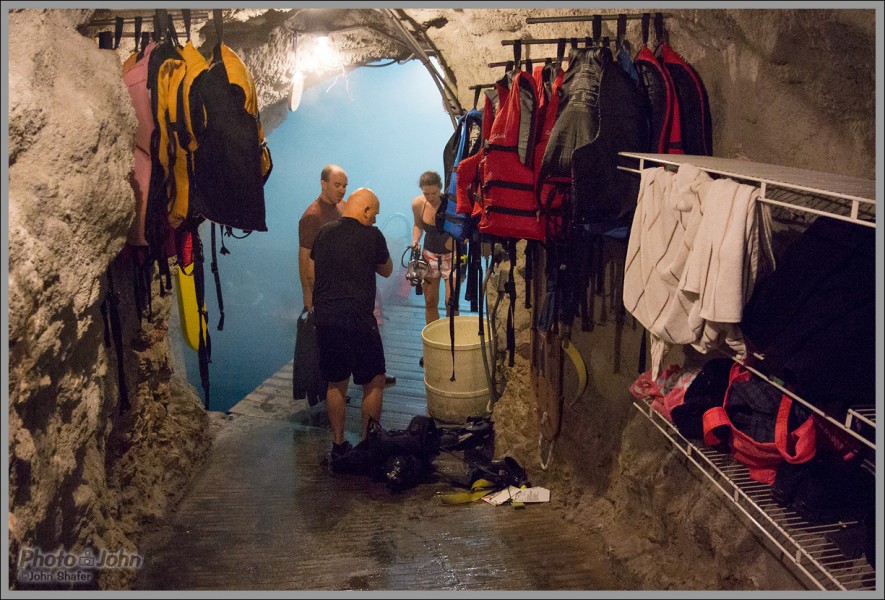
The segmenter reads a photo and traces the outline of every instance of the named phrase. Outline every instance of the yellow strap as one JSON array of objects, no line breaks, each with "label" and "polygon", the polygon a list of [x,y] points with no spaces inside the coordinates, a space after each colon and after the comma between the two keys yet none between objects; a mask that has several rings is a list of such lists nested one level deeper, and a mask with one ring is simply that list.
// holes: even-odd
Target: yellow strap
[{"label": "yellow strap", "polygon": [[473,502],[483,497],[496,490],[496,486],[487,480],[483,479],[479,479],[472,484],[470,492],[458,492],[439,495],[442,503],[450,505]]},{"label": "yellow strap", "polygon": [[562,339],[561,346],[574,365],[578,376],[578,384],[573,403],[578,400],[585,390],[587,383],[587,369],[582,357],[573,344],[567,339]]}]

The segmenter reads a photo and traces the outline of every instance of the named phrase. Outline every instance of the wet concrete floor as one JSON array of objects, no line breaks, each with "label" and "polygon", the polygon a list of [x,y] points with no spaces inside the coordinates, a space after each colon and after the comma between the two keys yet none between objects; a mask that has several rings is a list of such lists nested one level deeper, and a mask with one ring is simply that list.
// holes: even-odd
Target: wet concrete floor
[{"label": "wet concrete floor", "polygon": [[[331,443],[324,403],[308,408],[306,401],[291,399],[291,362],[232,409],[207,461],[175,514],[162,528],[144,535],[139,551],[145,560],[135,586],[141,590],[441,590],[618,590],[618,572],[606,558],[602,542],[582,526],[564,521],[565,502],[552,489],[551,502],[518,509],[506,505],[494,507],[480,500],[469,504],[443,505],[438,495],[460,490],[443,476],[398,494],[370,477],[331,473],[326,462]],[[402,430],[414,414],[426,414],[423,374],[417,363],[420,356],[423,309],[416,301],[403,306],[386,306],[382,328],[389,373],[397,377],[397,384],[385,390],[383,427]],[[352,387],[347,423],[347,438],[356,444],[360,425],[359,390]],[[464,467],[454,455],[441,454],[436,463],[440,473],[464,473]]]}]

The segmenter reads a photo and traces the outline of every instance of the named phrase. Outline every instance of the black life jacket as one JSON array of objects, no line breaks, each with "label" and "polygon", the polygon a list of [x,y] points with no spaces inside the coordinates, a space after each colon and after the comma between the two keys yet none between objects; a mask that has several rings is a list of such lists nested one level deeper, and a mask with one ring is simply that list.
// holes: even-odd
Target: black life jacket
[{"label": "black life jacket", "polygon": [[559,96],[558,112],[538,175],[538,192],[547,222],[548,237],[559,239],[566,235],[570,213],[573,161],[573,154],[576,149],[591,143],[597,138],[602,118],[600,100],[601,87],[605,70],[613,65],[611,54],[607,47],[572,49],[568,68],[563,75]]},{"label": "black life jacket", "polygon": [[614,228],[630,224],[639,190],[638,177],[617,168],[619,161],[618,153],[624,151],[640,152],[648,147],[649,139],[648,123],[645,117],[648,109],[647,101],[625,71],[615,62],[606,48],[595,52],[591,57],[601,72],[597,96],[590,104],[588,114],[593,137],[574,149],[571,159],[571,221],[573,226],[583,226],[590,235],[601,234]]},{"label": "black life jacket", "polygon": [[659,62],[645,43],[633,61],[637,70],[648,98],[651,111],[651,151],[658,153],[669,153],[682,154],[681,133],[681,121],[679,113],[678,101],[672,80],[667,70]]},{"label": "black life jacket", "polygon": [[665,42],[660,49],[660,54],[663,64],[673,83],[677,99],[682,135],[682,148],[686,154],[712,156],[712,119],[706,89],[697,71]]},{"label": "black life jacket", "polygon": [[248,231],[267,231],[265,220],[264,183],[270,172],[269,156],[258,113],[254,82],[239,57],[227,45],[219,44],[214,49],[212,61],[208,69],[199,79],[192,109],[205,115],[205,121],[194,119],[194,127],[199,145],[195,155],[195,170],[198,194],[192,200],[191,214],[201,216],[221,225]]}]

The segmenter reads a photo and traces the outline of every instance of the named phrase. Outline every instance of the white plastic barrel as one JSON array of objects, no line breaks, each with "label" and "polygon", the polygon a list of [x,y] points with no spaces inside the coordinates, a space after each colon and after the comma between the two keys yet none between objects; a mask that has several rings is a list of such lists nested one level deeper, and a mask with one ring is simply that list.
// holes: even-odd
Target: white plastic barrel
[{"label": "white plastic barrel", "polygon": [[[454,363],[455,381],[451,381],[453,365],[450,330],[450,319],[445,317],[426,325],[422,331],[424,367],[428,414],[438,420],[451,423],[464,423],[468,416],[479,415],[485,412],[488,401],[488,384],[483,365],[481,341],[478,332],[478,316],[454,316]],[[486,320],[484,332],[490,331]]]}]

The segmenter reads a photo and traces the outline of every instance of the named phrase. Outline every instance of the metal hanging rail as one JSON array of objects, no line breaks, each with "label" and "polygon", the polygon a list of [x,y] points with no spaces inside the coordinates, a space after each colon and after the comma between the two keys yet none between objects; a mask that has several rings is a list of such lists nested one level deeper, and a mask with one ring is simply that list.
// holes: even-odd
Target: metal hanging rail
[{"label": "metal hanging rail", "polygon": [[[621,170],[638,173],[645,168],[646,160],[661,164],[674,165],[691,164],[707,172],[725,176],[759,183],[762,193],[759,200],[768,204],[834,218],[868,227],[875,228],[875,221],[862,219],[861,216],[874,216],[876,203],[875,181],[842,175],[824,173],[810,170],[745,161],[704,156],[619,152],[621,156],[639,159],[639,169],[617,166]],[[850,201],[849,214],[845,215],[834,212],[768,198],[766,194],[769,185],[815,196]]]},{"label": "metal hanging rail", "polygon": [[[123,20],[124,24],[130,24],[134,23],[136,17],[140,17],[144,20],[146,24],[149,24],[155,15],[155,11],[146,11],[141,14],[132,14],[137,11],[124,10],[119,11],[125,13]],[[115,26],[115,18],[99,18],[89,21],[85,24],[92,27]],[[201,20],[208,20],[211,15],[211,11],[203,10],[191,10],[191,19],[196,21]],[[178,19],[182,18],[181,10],[175,9],[167,9],[167,13]]]},{"label": "metal hanging rail", "polygon": [[[601,20],[617,20],[620,14],[605,14],[603,15],[586,15],[564,16],[536,17],[526,17],[526,24],[555,23],[582,22],[587,21],[591,21],[595,18],[601,18]],[[633,13],[624,15],[627,20],[637,20],[642,18],[643,14],[637,13]],[[663,14],[664,18],[669,15]]]},{"label": "metal hanging rail", "polygon": [[588,36],[570,36],[568,37],[559,38],[539,39],[504,40],[500,41],[502,46],[513,46],[518,40],[523,45],[536,45],[543,44],[550,45],[557,44],[561,42],[570,43],[573,38],[580,43],[585,41]]},{"label": "metal hanging rail", "polygon": [[771,498],[770,486],[751,479],[747,467],[733,459],[730,455],[713,448],[698,446],[680,434],[677,428],[653,408],[649,402],[638,400],[632,404],[642,414],[717,488],[732,502],[731,506],[751,522],[780,553],[780,558],[818,589],[828,591],[869,591],[875,589],[876,581],[875,569],[863,558],[847,559],[828,536],[859,524],[855,521],[840,521],[815,525],[808,522],[793,509],[779,505]]}]

